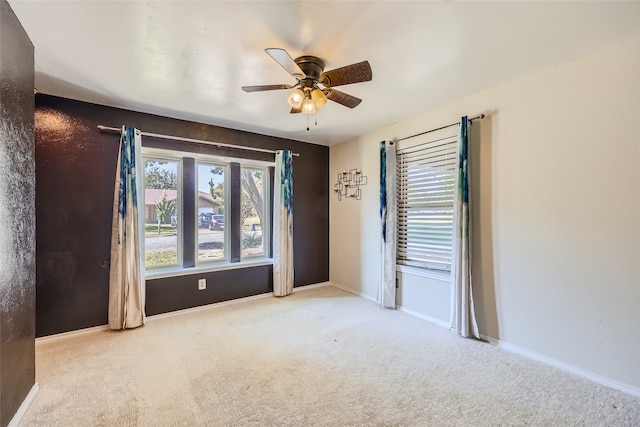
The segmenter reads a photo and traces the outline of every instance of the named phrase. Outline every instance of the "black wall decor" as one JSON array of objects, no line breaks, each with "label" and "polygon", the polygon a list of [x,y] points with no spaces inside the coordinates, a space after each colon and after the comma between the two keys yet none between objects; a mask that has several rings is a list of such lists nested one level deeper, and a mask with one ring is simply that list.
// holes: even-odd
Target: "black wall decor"
[{"label": "black wall decor", "polygon": [[33,131],[34,95],[34,64],[33,47],[27,35],[7,2],[0,0],[0,257],[0,426],[7,426],[35,383],[35,276],[36,270],[35,207],[34,135]]},{"label": "black wall decor", "polygon": [[[294,253],[295,287],[327,281],[329,275],[328,172],[329,152],[328,147],[126,110],[46,95],[39,93],[36,97],[35,126],[37,245],[37,274],[36,335],[41,336],[107,324],[107,314],[111,222],[115,173],[118,150],[119,134],[99,131],[97,125],[116,127],[126,124],[147,132],[268,149],[289,149],[300,154],[293,163],[294,199]],[[264,293],[272,291],[272,267],[268,265],[147,280],[146,313],[151,315]],[[142,136],[143,146],[233,157],[273,161],[274,155]],[[199,278],[207,278],[207,289],[199,292],[197,284]]]}]

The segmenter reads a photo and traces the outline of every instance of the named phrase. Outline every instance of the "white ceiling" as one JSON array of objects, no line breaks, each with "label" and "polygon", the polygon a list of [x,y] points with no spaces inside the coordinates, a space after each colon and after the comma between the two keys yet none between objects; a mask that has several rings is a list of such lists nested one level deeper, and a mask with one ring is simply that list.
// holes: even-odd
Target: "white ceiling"
[{"label": "white ceiling", "polygon": [[[8,1],[35,45],[37,89],[41,92],[91,102],[327,145],[334,144],[391,124],[413,114],[434,108],[503,82],[558,64],[640,33],[640,2],[581,2],[281,1],[34,1],[12,0]],[[306,115],[290,115],[286,91],[244,93],[240,86],[296,82],[263,51],[269,47],[285,48],[293,58],[307,53],[325,59],[327,70],[368,59],[374,72],[372,81],[337,88],[364,100],[353,111],[332,101],[317,113],[318,125],[306,131]],[[121,123],[103,123],[116,127]]]}]

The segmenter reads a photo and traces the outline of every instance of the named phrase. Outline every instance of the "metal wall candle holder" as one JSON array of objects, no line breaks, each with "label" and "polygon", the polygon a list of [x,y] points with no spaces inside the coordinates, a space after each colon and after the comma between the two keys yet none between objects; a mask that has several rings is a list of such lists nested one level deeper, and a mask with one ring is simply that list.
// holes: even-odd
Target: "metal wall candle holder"
[{"label": "metal wall candle holder", "polygon": [[348,198],[354,198],[357,200],[361,200],[361,192],[360,185],[367,185],[367,177],[363,175],[361,171],[357,169],[350,169],[352,170],[342,172],[337,175],[337,182],[334,187],[334,192],[337,193],[339,202],[343,197]]}]

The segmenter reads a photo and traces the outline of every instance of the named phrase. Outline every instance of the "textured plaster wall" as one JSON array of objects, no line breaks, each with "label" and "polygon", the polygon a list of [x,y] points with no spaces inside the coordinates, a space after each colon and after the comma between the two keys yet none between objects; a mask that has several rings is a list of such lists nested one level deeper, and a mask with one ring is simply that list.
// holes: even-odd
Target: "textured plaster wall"
[{"label": "textured plaster wall", "polygon": [[[472,125],[471,150],[474,294],[481,334],[526,353],[564,365],[640,394],[640,191],[640,139],[636,130],[640,113],[640,35],[572,61],[489,89],[433,111],[428,111],[356,139],[330,147],[331,182],[339,170],[357,167],[371,177],[360,202],[330,200],[330,281],[374,299],[377,295],[380,265],[378,190],[378,142],[410,135],[459,120],[460,115],[486,113],[489,117]],[[431,280],[418,277],[410,280],[402,273],[399,303],[417,314],[443,321],[448,318],[449,293]]]},{"label": "textured plaster wall", "polygon": [[0,0],[0,320],[0,426],[7,426],[35,382],[35,183],[33,116],[34,112],[33,87],[34,83],[33,46],[7,2]]}]

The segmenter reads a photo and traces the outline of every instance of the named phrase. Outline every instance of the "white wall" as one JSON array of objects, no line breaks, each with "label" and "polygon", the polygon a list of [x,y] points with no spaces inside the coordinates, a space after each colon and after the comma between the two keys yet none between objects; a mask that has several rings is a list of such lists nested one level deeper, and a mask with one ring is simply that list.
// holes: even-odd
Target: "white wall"
[{"label": "white wall", "polygon": [[[379,142],[409,135],[457,121],[461,115],[489,114],[486,119],[474,123],[471,129],[474,243],[473,248],[474,290],[481,333],[506,345],[601,377],[640,393],[640,102],[640,36],[578,59],[474,95],[434,111],[424,113],[350,141],[330,147],[330,185],[342,169],[359,168],[370,178],[361,201],[330,199],[330,281],[370,298],[376,298],[380,271],[379,180]],[[403,275],[400,304],[417,314],[440,321],[448,319],[448,290],[433,280]]]}]

